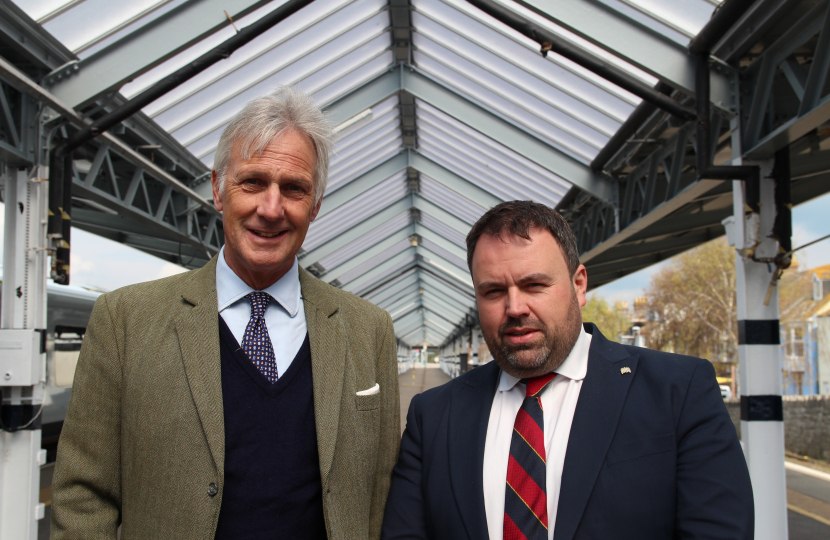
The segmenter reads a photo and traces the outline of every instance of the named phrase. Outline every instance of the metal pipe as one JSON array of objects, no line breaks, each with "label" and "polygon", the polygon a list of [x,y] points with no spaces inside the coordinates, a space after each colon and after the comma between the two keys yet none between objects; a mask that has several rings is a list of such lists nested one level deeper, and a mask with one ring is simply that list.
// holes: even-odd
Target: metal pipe
[{"label": "metal pipe", "polygon": [[686,121],[696,118],[695,112],[692,108],[684,106],[664,94],[657,91],[620,69],[576,47],[540,26],[522,18],[504,6],[491,0],[468,0],[468,2],[503,23],[540,44],[542,54],[546,56],[548,51],[552,51],[572,61],[646,101]]},{"label": "metal pipe", "polygon": [[72,185],[72,152],[99,135],[133,115],[149,104],[217,62],[227,58],[235,51],[313,1],[309,0],[289,0],[284,4],[240,31],[235,35],[190,63],[152,85],[134,98],[75,133],[52,149],[50,159],[49,182],[50,186],[49,207],[50,214],[47,227],[48,235],[57,241],[56,255],[53,259],[52,278],[58,284],[69,284],[69,276]]},{"label": "metal pipe", "polygon": [[[612,137],[600,151],[589,166],[595,171],[601,171],[605,166],[637,131],[642,125],[658,108],[657,106],[652,103],[644,101],[636,108],[625,122],[620,127]],[[671,91],[671,87],[665,83],[659,82],[654,88],[655,91],[668,95]]]},{"label": "metal pipe", "polygon": [[311,3],[314,0],[289,0],[273,11],[240,31],[234,36],[190,63],[157,82],[134,98],[95,121],[88,127],[73,134],[66,142],[65,151],[70,151],[80,146],[139,111],[144,107],[219,61],[228,58],[233,52],[251,41],[291,15]]},{"label": "metal pipe", "polygon": [[[756,166],[716,166],[711,164],[711,153],[710,120],[711,116],[710,105],[710,81],[708,65],[709,54],[705,53],[694,57],[695,61],[695,84],[696,106],[698,118],[696,129],[696,166],[699,179],[736,180],[743,180],[747,181],[748,198],[750,191],[756,190],[760,180],[760,168]],[[747,203],[752,205],[751,200]]]},{"label": "metal pipe", "polygon": [[690,42],[688,46],[690,54],[695,55],[706,54],[707,56],[715,45],[724,35],[740,18],[754,2],[756,0],[727,0],[717,8],[710,20]]}]

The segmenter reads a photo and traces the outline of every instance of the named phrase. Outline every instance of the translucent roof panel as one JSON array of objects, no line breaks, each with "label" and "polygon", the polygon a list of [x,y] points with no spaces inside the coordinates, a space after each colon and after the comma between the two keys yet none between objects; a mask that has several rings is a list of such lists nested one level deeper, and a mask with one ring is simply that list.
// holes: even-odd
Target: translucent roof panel
[{"label": "translucent roof panel", "polygon": [[[209,167],[213,164],[215,149],[222,131],[230,120],[246,103],[283,85],[293,85],[311,94],[322,107],[390,68],[394,61],[390,45],[388,2],[381,0],[316,0],[313,5],[303,9],[262,34],[225,60],[215,64],[147,106],[142,110]],[[120,90],[127,97],[131,97],[234,35],[234,29],[227,26],[132,81]],[[264,7],[235,22],[238,28],[246,26],[277,7],[279,2]],[[63,19],[93,0],[87,0],[54,19]],[[376,132],[376,139],[382,139],[392,131]],[[342,172],[353,173],[355,169],[344,166]]]},{"label": "translucent roof panel", "polygon": [[[311,224],[303,246],[307,252],[324,246],[314,258],[344,289],[363,294],[379,303],[387,299],[404,317],[399,337],[410,343],[441,342],[453,329],[458,312],[467,312],[471,281],[464,258],[465,230],[496,200],[530,199],[555,207],[573,186],[566,180],[518,153],[506,137],[486,132],[488,113],[543,143],[552,154],[588,165],[640,103],[637,97],[553,52],[543,57],[536,42],[482,12],[465,0],[410,0],[410,33],[393,36],[389,0],[316,0],[144,108],[143,112],[208,167],[212,167],[218,141],[229,120],[248,102],[283,85],[293,85],[310,94],[324,108],[390,71],[410,39],[410,67],[432,92],[419,93],[414,85],[402,103],[389,76],[342,103],[363,103],[364,111],[348,111],[354,117],[334,129],[339,134],[330,165],[323,215]],[[201,3],[184,0],[135,0],[127,3],[108,0],[19,0],[22,8],[83,61],[92,55],[122,54],[119,41],[189,8],[188,14],[211,11]],[[684,45],[701,29],[721,0],[590,0],[596,8],[622,17]],[[119,92],[129,100],[284,4],[285,0],[267,2],[229,25],[220,15],[222,27],[147,70],[164,52],[146,59]],[[653,86],[658,80],[633,65],[512,0],[496,1],[577,47]],[[372,172],[389,159],[410,157],[408,169],[381,175]],[[372,187],[344,202],[342,188],[370,179]],[[475,105],[457,116],[446,105],[457,97]],[[384,211],[384,224],[353,230]],[[435,290],[437,280],[446,283],[454,300]],[[421,231],[420,243],[413,247],[408,231]],[[373,105],[367,102],[382,89],[386,98]],[[413,113],[415,132],[404,137],[402,126],[410,127]],[[415,171],[420,175],[416,194],[411,179]],[[409,200],[422,211],[412,213]]]},{"label": "translucent roof panel", "polygon": [[[625,91],[555,55],[545,59],[539,53],[537,44],[489,17],[462,0],[414,0],[412,17],[413,33],[413,60],[419,69],[485,108],[519,126],[551,145],[584,163],[590,162],[640,101]],[[654,84],[654,79],[616,58],[616,61],[645,81]]]},{"label": "translucent roof panel", "polygon": [[686,46],[691,38],[698,34],[711,17],[715,8],[721,4],[723,0],[688,0],[676,1],[654,0],[599,0],[599,1],[626,16],[658,32],[682,45]]},{"label": "translucent roof panel", "polygon": [[340,282],[347,284],[358,279],[365,274],[376,267],[410,248],[410,243],[408,239],[404,239],[374,257],[368,259],[352,270],[343,274],[339,279]]},{"label": "translucent roof panel", "polygon": [[330,164],[327,192],[330,193],[398,153],[403,146],[400,124],[399,96],[395,95],[372,108],[369,122],[355,131],[341,138],[335,146],[335,153]]},{"label": "translucent roof panel", "polygon": [[463,270],[467,268],[466,261],[460,258],[427,239],[421,239],[421,245],[447,261],[448,262],[452,263]]},{"label": "translucent roof panel", "polygon": [[[400,270],[413,264],[416,260],[416,254],[405,257],[400,261],[395,264],[378,275],[368,279],[362,280],[358,278],[351,283],[347,283],[344,289],[354,293],[362,291],[368,287],[381,284],[384,280],[399,273]],[[409,243],[407,240],[406,244],[408,247]]]},{"label": "translucent roof panel", "polygon": [[110,0],[28,0],[19,2],[20,7],[31,17],[38,22],[69,49],[82,58],[91,54],[106,45],[162,16],[174,8],[184,3],[185,0],[132,0],[128,2],[114,2]]},{"label": "translucent roof panel", "polygon": [[402,198],[407,192],[405,179],[406,173],[400,172],[377,185],[373,188],[331,211],[311,223],[303,247],[307,252],[315,248],[369,217],[375,212]]},{"label": "translucent roof panel", "polygon": [[[265,33],[271,35],[270,40],[260,36],[236,52],[224,62],[236,64],[256,55],[263,47],[267,49],[288,40],[324,19],[342,12],[345,7],[364,2],[348,0],[317,0],[312,4],[300,10]],[[226,26],[125,85],[121,91],[125,96],[130,97],[140,92],[162,78],[193,61],[201,55],[224,42],[236,34],[236,30],[230,26]],[[234,26],[238,29],[244,28],[282,5],[284,1],[269,2],[252,13],[234,21]],[[376,6],[384,2],[375,1]],[[238,61],[236,57],[244,57]],[[246,52],[250,48],[250,53]]]},{"label": "translucent roof panel", "polygon": [[504,200],[509,200],[525,198],[555,206],[568,190],[571,184],[476,131],[471,129],[422,101],[416,101],[416,113],[419,130],[419,151],[458,175],[467,179]]},{"label": "translucent roof panel", "polygon": [[331,269],[347,261],[395,232],[404,228],[411,223],[411,215],[408,210],[392,218],[356,240],[344,246],[328,256],[323,258],[319,262],[326,269]]},{"label": "translucent roof panel", "polygon": [[467,223],[472,224],[487,210],[480,206],[450,190],[438,182],[423,174],[420,174],[420,195],[437,206],[441,207]]},{"label": "translucent roof panel", "polygon": [[389,281],[369,294],[365,298],[375,303],[379,303],[392,296],[399,291],[416,284],[420,284],[420,279],[416,269],[412,268],[402,273],[394,279]]},{"label": "translucent roof panel", "polygon": [[466,249],[466,245],[465,236],[436,218],[427,213],[422,211],[421,214],[421,222],[429,229],[439,234],[444,238],[454,243],[460,247]]}]

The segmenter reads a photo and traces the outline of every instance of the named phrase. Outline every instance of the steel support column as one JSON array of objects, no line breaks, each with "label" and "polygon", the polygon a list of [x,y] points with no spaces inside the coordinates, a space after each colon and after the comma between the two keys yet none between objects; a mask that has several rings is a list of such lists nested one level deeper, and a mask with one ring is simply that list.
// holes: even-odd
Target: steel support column
[{"label": "steel support column", "polygon": [[6,168],[3,179],[5,184],[5,241],[3,259],[4,272],[2,288],[0,347],[3,351],[0,361],[2,400],[0,407],[2,430],[0,434],[0,494],[0,538],[33,540],[37,538],[38,520],[44,518],[45,506],[39,502],[40,468],[46,461],[45,451],[41,450],[41,413],[45,387],[45,342],[46,316],[47,242],[45,229],[46,215],[47,185],[37,180],[46,173],[38,167],[31,181],[25,171]]},{"label": "steel support column", "polygon": [[775,217],[774,180],[768,177],[772,164],[766,163],[760,183],[760,214],[745,214],[747,201],[745,182],[733,182],[734,224],[729,232],[730,241],[736,246],[736,275],[741,413],[741,433],[755,498],[755,539],[760,540],[786,540],[788,535],[782,397],[782,373],[779,328],[779,308],[778,289],[775,285],[768,305],[763,305],[774,271],[766,262],[755,262],[748,256],[753,253],[756,258],[775,257],[778,253],[778,243],[770,237]]}]

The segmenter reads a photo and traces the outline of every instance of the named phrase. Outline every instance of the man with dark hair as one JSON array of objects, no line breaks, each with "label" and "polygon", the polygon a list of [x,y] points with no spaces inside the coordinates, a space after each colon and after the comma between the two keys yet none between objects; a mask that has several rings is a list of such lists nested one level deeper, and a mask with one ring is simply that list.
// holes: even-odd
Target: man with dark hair
[{"label": "man with dark hair", "polygon": [[753,498],[747,467],[734,429],[719,392],[713,368],[709,361],[617,344],[606,339],[592,323],[581,324],[581,308],[586,303],[587,272],[578,259],[575,237],[564,219],[549,207],[526,200],[500,203],[482,216],[467,236],[468,260],[475,289],[482,333],[495,361],[472,371],[443,386],[416,396],[412,401],[387,504],[382,539],[489,540],[672,539],[752,539],[754,532]]}]

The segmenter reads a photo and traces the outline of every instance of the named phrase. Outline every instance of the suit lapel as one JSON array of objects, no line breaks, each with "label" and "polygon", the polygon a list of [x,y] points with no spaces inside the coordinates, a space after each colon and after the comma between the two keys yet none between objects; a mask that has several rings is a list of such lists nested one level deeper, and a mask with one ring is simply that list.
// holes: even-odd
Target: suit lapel
[{"label": "suit lapel", "polygon": [[321,476],[324,487],[326,484],[333,460],[339,424],[345,366],[348,352],[339,304],[323,283],[309,275],[304,269],[300,268],[300,280],[310,341],[315,415]]},{"label": "suit lapel", "polygon": [[489,418],[500,371],[495,361],[476,368],[453,388],[449,414],[449,456],[451,483],[460,514],[467,530],[469,539],[489,538],[484,507],[483,481],[484,449]]},{"label": "suit lapel", "polygon": [[218,332],[218,307],[215,272],[216,268],[216,256],[208,264],[192,273],[182,290],[183,309],[175,318],[175,325],[187,379],[206,438],[217,469],[222,475],[224,464],[224,420],[221,378],[221,357]]},{"label": "suit lapel", "polygon": [[[604,338],[594,325],[586,325],[586,330],[593,335],[589,353],[587,374],[581,389],[571,429],[564,463],[554,536],[558,540],[572,540],[597,479],[601,467],[613,438],[631,382],[636,375],[637,357],[631,356],[625,348]],[[620,367],[630,367],[631,375],[621,375]]]}]

